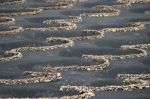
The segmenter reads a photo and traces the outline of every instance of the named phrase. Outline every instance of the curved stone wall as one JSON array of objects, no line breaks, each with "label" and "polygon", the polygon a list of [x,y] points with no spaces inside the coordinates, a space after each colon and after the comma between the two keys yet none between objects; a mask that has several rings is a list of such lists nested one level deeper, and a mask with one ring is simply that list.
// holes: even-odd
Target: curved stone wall
[{"label": "curved stone wall", "polygon": [[[42,9],[38,8],[28,8],[26,9],[20,9],[15,11],[17,12],[4,13],[0,13],[0,16],[8,16],[6,17],[10,16],[8,17],[17,16],[22,16],[35,15],[40,13],[41,11],[42,13]],[[19,12],[19,10],[20,10],[20,11]]]},{"label": "curved stone wall", "polygon": [[10,17],[0,17],[0,25],[11,25],[15,23],[15,19]]},{"label": "curved stone wall", "polygon": [[48,42],[46,43],[51,42],[56,42],[60,41],[61,42],[65,44],[63,44],[50,46],[46,46],[36,47],[23,47],[11,49],[10,51],[6,51],[4,54],[5,57],[1,58],[0,57],[0,61],[8,61],[22,58],[22,53],[20,52],[29,51],[43,51],[52,50],[60,48],[65,48],[70,47],[74,45],[74,42],[72,40],[65,38],[54,37],[50,37],[45,39],[47,40],[44,42]]},{"label": "curved stone wall", "polygon": [[10,26],[8,30],[0,31],[0,35],[11,35],[22,32],[24,29],[21,27],[14,26]]},{"label": "curved stone wall", "polygon": [[17,5],[22,4],[26,2],[26,0],[1,0],[0,2],[0,6],[4,6],[13,5]]},{"label": "curved stone wall", "polygon": [[[93,71],[104,70],[108,68],[112,60],[121,60],[126,59],[146,57],[147,55],[147,49],[150,48],[150,44],[137,44],[133,45],[121,45],[120,49],[124,51],[132,51],[136,53],[125,54],[123,55],[94,55],[90,54],[86,55],[82,54],[82,59],[92,61],[96,61],[98,64],[90,65],[86,65],[80,66],[76,65],[62,66],[52,66],[49,64],[45,66],[41,66],[44,68],[40,71],[25,71],[23,78],[9,79],[0,79],[0,85],[19,85],[23,84],[42,83],[47,83],[58,80],[62,79],[61,73],[71,71],[86,71],[91,72]],[[99,38],[99,39],[105,37],[105,33],[118,32],[125,32],[123,33],[142,30],[146,28],[146,25],[150,25],[150,21],[140,21],[138,22],[131,22],[124,26],[120,27],[114,27],[104,28],[99,30],[93,29],[86,29],[82,31],[88,35],[82,36],[70,37],[66,38],[58,37],[49,37],[44,41],[48,43],[53,42],[61,42],[61,44],[49,46],[31,47],[21,47],[12,49],[8,51],[5,51],[4,55],[0,58],[0,62],[10,61],[23,58],[22,52],[27,51],[45,51],[71,47],[75,45],[79,40],[91,40]],[[6,35],[15,34],[24,31],[28,30],[33,31],[53,31],[68,30],[77,29],[77,24],[81,22],[84,17],[101,17],[114,16],[118,16],[120,13],[119,7],[127,7],[137,3],[150,3],[150,0],[117,0],[116,4],[111,6],[109,5],[98,5],[89,9],[91,11],[82,13],[77,16],[70,16],[66,19],[46,20],[42,23],[47,25],[52,24],[59,25],[58,27],[54,27],[28,28],[23,29],[22,27],[10,26],[9,30],[4,31],[0,31],[0,35]],[[55,97],[47,97],[54,99],[87,99],[93,97],[95,92],[110,91],[126,91],[141,90],[150,87],[150,74],[118,74],[116,79],[122,80],[122,85],[116,85],[100,86],[96,87],[92,86],[73,86],[69,85],[65,86],[61,86],[60,91],[67,92],[76,92],[79,94],[71,96]],[[39,13],[43,11],[43,10],[52,9],[54,10],[73,7],[74,4],[80,2],[84,2],[87,0],[69,0],[71,1],[66,0],[56,1],[58,0],[51,1],[43,0],[43,1],[55,5],[52,7],[47,7],[29,8],[24,11],[9,13],[0,13],[0,16],[15,16],[34,15]],[[15,19],[8,17],[0,17],[0,25],[7,25],[14,24]],[[14,2],[8,2],[0,3],[0,5],[9,5],[22,3],[26,2],[23,0],[14,0]],[[95,13],[95,8],[100,10]],[[149,14],[149,11],[145,11],[145,14]]]}]

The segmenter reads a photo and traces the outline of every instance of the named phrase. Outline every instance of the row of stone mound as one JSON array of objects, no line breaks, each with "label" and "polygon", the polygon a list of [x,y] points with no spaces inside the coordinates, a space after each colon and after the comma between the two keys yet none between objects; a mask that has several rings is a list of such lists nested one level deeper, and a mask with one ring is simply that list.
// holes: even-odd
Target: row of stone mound
[{"label": "row of stone mound", "polygon": [[0,26],[3,25],[11,25],[15,23],[15,19],[10,17],[0,17]]},{"label": "row of stone mound", "polygon": [[[47,24],[47,25],[51,24],[55,25],[54,24],[60,25],[57,27],[51,27],[35,28],[25,28],[25,29],[21,27],[15,26],[9,26],[8,30],[6,30],[0,31],[0,35],[11,35],[25,31],[54,31],[69,30],[76,29],[77,27],[77,23],[81,22],[82,20],[83,19],[79,16],[71,16],[66,19],[51,20],[47,20],[43,21],[43,24]],[[14,18],[6,17],[1,17],[0,20],[0,25],[11,25],[15,23],[15,19]]]},{"label": "row of stone mound", "polygon": [[[49,9],[57,9],[68,8],[73,7],[74,3],[79,3],[89,1],[87,0],[39,0],[42,1],[51,5],[53,5],[53,7],[42,7],[40,8]],[[119,5],[117,6],[122,6],[122,7],[126,6],[130,6],[131,4],[144,3],[150,3],[150,0],[117,0],[116,2],[116,6]],[[1,0],[0,2],[0,6],[12,5],[17,4],[22,4],[28,2],[25,0]]]},{"label": "row of stone mound", "polygon": [[[55,31],[68,30],[77,29],[77,23],[81,22],[82,21],[82,17],[86,16],[91,17],[92,17],[115,16],[119,15],[120,11],[119,10],[115,10],[117,11],[115,12],[110,9],[114,9],[110,6],[101,6],[102,8],[106,10],[106,12],[98,13],[94,13],[96,12],[92,13],[92,12],[88,13],[88,12],[80,14],[79,16],[71,16],[67,18],[69,19],[63,19],[51,20],[47,20],[43,21],[43,24],[48,24],[46,25],[53,24],[57,24],[61,26],[55,27],[50,27],[46,26],[48,27],[35,28],[37,27],[33,28],[29,28],[23,29],[22,27],[18,27],[14,26],[10,27],[9,30],[5,31],[0,31],[0,35],[6,35],[15,34],[21,32],[25,30],[36,31]],[[102,37],[105,31],[106,32],[111,32],[124,31],[124,32],[128,31],[132,31],[132,29],[136,30],[140,30],[143,26],[141,25],[149,24],[149,20],[146,24],[146,22],[144,23],[138,22],[134,24],[132,23],[133,24],[128,24],[128,25],[125,29],[125,26],[122,30],[120,27],[120,31],[117,27],[116,29],[114,28],[110,28],[104,29],[100,31],[94,30],[84,30],[84,32],[90,33],[88,32],[94,33],[92,34],[96,36],[94,37]],[[1,13],[1,14],[5,16],[5,15],[9,15],[10,14],[10,16],[13,15],[26,15],[35,14],[39,13],[42,9],[34,8],[32,9],[30,9],[29,12],[24,11],[26,12],[10,13]],[[7,17],[1,17],[0,20],[0,25],[6,25],[14,23],[15,19]],[[86,38],[85,36],[85,40],[87,37],[87,39],[95,36],[87,36]],[[79,39],[81,39],[81,37],[76,38]],[[129,28],[130,26],[130,30]]]},{"label": "row of stone mound", "polygon": [[22,4],[26,2],[26,0],[1,0],[0,2],[0,6],[4,6],[13,5],[17,5]]},{"label": "row of stone mound", "polygon": [[[145,49],[149,48],[150,44],[139,44],[135,45],[123,45],[122,44],[121,49],[126,50],[131,50],[138,51],[138,53],[133,53],[125,55],[83,55],[82,58],[85,59],[93,61],[97,61],[101,63],[97,65],[83,66],[76,66],[78,65],[72,66],[61,66],[63,67],[57,66],[59,67],[53,66],[49,66],[49,65],[43,68],[43,70],[39,72],[29,71],[24,72],[24,78],[22,79],[13,79],[15,80],[9,79],[2,79],[0,80],[0,84],[9,85],[27,84],[36,83],[50,82],[61,79],[61,72],[70,71],[90,71],[103,70],[109,66],[111,60],[115,60],[124,59],[130,58],[143,57],[147,56],[147,52]],[[83,31],[87,33],[92,33],[93,35],[84,36],[67,38],[48,38],[47,37],[46,42],[55,42],[59,41],[63,43],[63,44],[51,46],[35,47],[22,47],[13,49],[5,52],[5,57],[0,59],[2,60],[0,61],[6,61],[11,60],[18,59],[22,58],[22,51],[42,51],[51,50],[70,47],[74,45],[74,41],[79,40],[91,39],[100,38],[104,37],[104,34],[110,32],[121,32],[136,31],[141,30],[145,28],[145,25],[149,25],[150,23],[150,22],[134,22],[136,23],[131,23],[124,27],[120,28],[106,28],[99,30],[92,30],[88,29]],[[129,91],[142,89],[150,87],[150,74],[142,74],[138,75],[130,74],[119,74],[116,78],[123,80],[123,81],[122,85],[116,86],[117,85],[97,87],[77,86],[69,86],[71,85],[66,86],[62,86],[59,91],[72,92],[70,91],[76,92],[79,94],[78,95],[59,97],[61,99],[81,99],[86,98],[84,99],[90,98],[94,96],[94,92],[99,91]],[[79,19],[75,20],[70,19],[64,20],[47,20],[42,23],[44,23],[48,24],[52,23],[59,24],[62,26],[68,26],[73,23],[79,22],[78,20],[82,18],[80,16]],[[11,30],[15,30],[20,31],[15,26],[15,28]],[[50,98],[58,99],[58,97],[52,97]],[[86,14],[88,16],[92,14]],[[68,22],[73,21],[70,23]],[[10,21],[8,20],[7,20],[5,21]]]},{"label": "row of stone mound", "polygon": [[[63,66],[59,67],[53,66],[55,67],[49,66],[47,66],[40,72],[27,71],[23,74],[25,75],[23,79],[13,79],[15,80],[7,79],[2,79],[0,80],[0,84],[10,85],[25,84],[35,83],[50,82],[61,79],[62,78],[60,73],[62,72],[69,71],[91,71],[102,70],[106,69],[109,65],[111,60],[115,60],[131,58],[142,57],[148,56],[147,55],[146,49],[150,47],[150,44],[139,44],[135,45],[123,45],[120,47],[124,50],[134,50],[139,52],[137,53],[125,55],[83,55],[82,57],[85,59],[93,61],[98,61],[102,63],[97,65],[83,66],[76,66],[78,65],[72,66]],[[146,88],[149,87],[147,81],[147,76],[143,77],[145,78],[140,78],[143,76],[133,76],[134,78],[134,80],[132,80],[132,75],[130,75],[130,79],[126,79],[123,81],[125,85],[121,85],[123,86],[113,86],[95,87],[75,86],[62,86],[61,89],[63,92],[64,90],[71,91],[78,91],[79,93],[79,95],[69,96],[65,96],[60,98],[68,98],[73,99],[78,98],[82,98],[84,97],[89,98],[93,96],[94,96],[94,91],[128,91]],[[51,38],[53,37],[45,39],[47,42],[51,42],[60,41],[65,44],[51,46],[37,47],[23,47],[10,50],[11,51],[6,51],[6,58],[1,58],[2,61],[10,60],[15,59],[21,58],[22,56],[21,52],[24,51],[34,51],[39,50],[41,51],[52,50],[60,48],[64,48],[69,47],[74,45],[74,41],[68,38]],[[115,31],[113,31],[110,29],[104,29],[105,32],[110,32],[120,31],[126,32],[129,31],[138,30],[137,27],[135,26],[140,26],[141,28],[139,29],[144,29],[144,26],[150,23],[146,22],[144,22],[138,23],[140,22],[136,23],[130,23],[128,28],[126,27],[125,29],[125,31],[123,28],[114,28]],[[140,81],[141,82],[134,82],[134,84],[132,84],[126,85],[127,84],[134,81]],[[128,77],[126,76],[121,75],[117,76],[123,79],[123,77]],[[133,27],[134,25],[136,28],[132,29]],[[7,57],[7,53],[8,55],[10,57]],[[128,30],[126,30],[126,29],[130,29]],[[146,78],[146,82],[145,80]]]},{"label": "row of stone mound", "polygon": [[[114,32],[125,32],[136,31],[141,30],[145,28],[145,26],[150,24],[150,22],[137,22],[133,23],[127,24],[127,26],[118,28],[118,27],[116,28],[112,27],[114,28],[109,27],[111,28],[105,28],[100,30],[84,30],[84,32],[86,31],[88,35],[89,32],[91,34],[86,36],[72,37],[68,38],[67,40],[73,44],[73,41],[79,40],[92,39],[100,38],[104,37],[105,33]],[[35,51],[39,49],[40,50],[44,50],[42,51],[48,50],[50,46],[47,46],[43,47],[24,47],[13,49],[9,51],[6,51],[5,55],[6,57],[4,58],[0,58],[1,61],[16,59],[20,59],[22,56],[21,52],[24,51]],[[0,32],[0,34],[5,33],[3,34],[8,34],[20,32],[20,31],[25,30],[20,27],[13,27],[11,31]],[[49,20],[47,21],[43,21],[45,22],[52,23],[56,23],[61,24],[57,22],[63,22],[65,21],[63,20],[55,20],[51,21]],[[143,50],[137,49],[133,47],[130,50],[139,50],[137,51],[143,54],[146,53]],[[78,16],[77,18],[75,17],[76,18],[64,20],[67,22],[70,20],[72,20],[74,22],[78,22]],[[61,38],[61,37],[57,40],[59,40],[63,43],[65,38]],[[126,58],[129,57],[134,56],[134,54],[129,56],[127,55],[123,57],[122,55],[122,58]],[[55,37],[53,38],[54,37],[50,38],[50,43],[51,41],[51,40],[55,39]],[[46,38],[46,42],[49,42],[48,38],[47,40]],[[124,45],[123,47],[122,45],[122,49],[125,49]],[[129,47],[127,47],[128,51],[129,49]],[[56,46],[58,47],[61,45]],[[7,57],[8,55],[10,57]],[[80,16],[79,18],[81,19]]]},{"label": "row of stone mound", "polygon": [[[97,87],[88,86],[90,87],[84,86],[71,86],[69,85],[65,86],[61,86],[60,90],[66,92],[77,92],[81,95],[71,96],[70,95],[69,99],[81,99],[85,97],[90,98],[94,96],[95,95],[94,92],[110,91],[128,91],[141,90],[147,88],[149,88],[150,86],[150,74],[118,74],[117,76],[117,80],[118,79],[124,80],[123,81],[122,85],[116,86],[118,85],[114,85]],[[68,99],[68,96],[66,96],[66,99]]]},{"label": "row of stone mound", "polygon": [[[136,54],[122,55],[106,55],[102,56],[90,55],[83,55],[83,57],[84,59],[100,61],[104,62],[103,64],[87,66],[73,66],[55,67],[45,67],[42,72],[36,72],[28,71],[23,74],[25,74],[25,78],[23,79],[16,79],[12,80],[6,79],[8,80],[2,79],[0,80],[0,84],[11,85],[24,84],[37,83],[50,82],[61,79],[60,73],[56,73],[58,72],[71,71],[89,71],[102,70],[108,67],[110,62],[108,61],[113,60],[124,59],[128,58],[143,57],[147,56],[147,52],[143,49],[150,47],[150,44],[141,44],[137,45],[127,45],[121,46],[122,49],[127,50],[136,50],[140,52],[141,53]],[[92,97],[95,96],[94,92],[111,91],[126,91],[141,90],[150,87],[150,75],[148,74],[132,75],[134,74],[121,74],[116,78],[123,79],[123,84],[118,86],[117,85],[105,86],[97,87],[89,86],[69,86],[71,85],[65,86],[61,86],[60,91],[67,92],[76,92],[79,94],[77,95],[70,96],[56,97],[49,97],[47,98],[54,99],[87,99]],[[44,99],[44,97],[40,97],[43,99]]]},{"label": "row of stone mound", "polygon": [[[50,0],[52,1],[46,0],[39,0],[44,2],[46,2],[44,3],[51,5],[47,7],[39,7],[39,9],[48,10],[53,10],[64,9],[68,9],[73,7],[75,5],[73,4],[84,2],[88,0]],[[6,6],[14,5],[18,5],[23,4],[28,2],[25,0],[1,0],[0,3],[0,5],[1,7]]]}]

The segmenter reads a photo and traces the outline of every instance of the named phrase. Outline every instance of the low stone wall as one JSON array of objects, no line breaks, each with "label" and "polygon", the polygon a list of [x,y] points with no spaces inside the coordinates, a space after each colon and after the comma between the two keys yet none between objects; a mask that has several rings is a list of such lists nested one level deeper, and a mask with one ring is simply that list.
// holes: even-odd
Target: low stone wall
[{"label": "low stone wall", "polygon": [[15,23],[15,19],[10,17],[0,17],[0,25],[11,25]]},{"label": "low stone wall", "polygon": [[[95,87],[89,86],[91,87],[83,86],[71,86],[69,85],[65,86],[61,86],[60,90],[65,92],[66,91],[74,92],[85,93],[90,92],[91,94],[91,98],[92,96],[94,93],[94,92],[103,91],[126,91],[141,90],[147,88],[149,88],[150,86],[150,74],[120,74],[116,77],[119,79],[122,79],[124,83],[125,82],[126,82],[119,86],[114,85],[108,86]],[[71,96],[70,97],[71,99]]]},{"label": "low stone wall", "polygon": [[117,3],[126,4],[130,4],[143,3],[150,3],[150,0],[117,0]]},{"label": "low stone wall", "polygon": [[8,16],[6,17],[10,16],[8,17],[17,16],[22,16],[35,15],[40,13],[41,11],[42,13],[42,9],[38,8],[29,8],[25,9],[19,9],[23,11],[19,12],[19,10],[15,12],[9,13],[0,13],[0,16]]},{"label": "low stone wall", "polygon": [[100,12],[87,12],[80,14],[80,16],[85,17],[85,16],[90,17],[101,17],[114,16],[118,16],[120,14],[120,10],[113,8],[115,7],[104,5],[97,5],[97,6],[90,9],[94,10],[96,8],[100,9]]},{"label": "low stone wall", "polygon": [[[98,6],[100,10],[101,8],[100,12],[87,12],[83,13],[78,16],[71,16],[66,19],[52,20],[47,20],[43,21],[43,24],[57,24],[61,26],[57,27],[51,27],[35,28],[26,28],[26,30],[35,31],[56,31],[69,30],[76,29],[77,27],[77,23],[81,22],[82,21],[82,17],[99,17],[114,16],[118,16],[120,14],[120,10],[113,8],[115,7],[104,5],[99,6],[101,5],[97,6],[96,9]],[[90,8],[94,10],[96,8],[94,7],[92,8]],[[80,37],[77,38],[80,39]],[[64,1],[67,2],[69,1]]]},{"label": "low stone wall", "polygon": [[[113,8],[115,7],[104,5],[100,5],[102,6],[98,6],[96,7],[100,7],[101,11],[102,12],[94,13],[96,12],[90,13],[83,13],[78,16],[72,16],[68,17],[68,19],[51,20],[47,20],[43,21],[43,24],[57,24],[61,26],[57,27],[49,27],[33,28],[26,28],[26,30],[35,31],[54,31],[69,30],[76,29],[77,27],[77,23],[81,22],[82,21],[82,17],[86,17],[84,16],[91,17],[99,17],[114,16],[118,16],[120,14],[120,10]],[[63,2],[69,2],[67,1],[60,1]],[[61,2],[57,3],[59,2],[54,2],[59,4]],[[74,1],[69,1],[72,2]],[[56,7],[58,6],[53,6]],[[95,8],[90,8],[93,9]],[[41,9],[43,9],[42,7]]]},{"label": "low stone wall", "polygon": [[103,38],[105,35],[105,33],[118,32],[126,32],[137,31],[145,29],[145,26],[150,24],[150,22],[148,21],[146,22],[135,22],[127,24],[128,25],[123,27],[117,28],[113,28],[109,27],[111,28],[106,28],[99,30],[95,30],[87,29],[83,30],[83,32],[89,34],[86,36],[82,36],[74,37],[70,37],[70,39],[75,40],[90,40],[98,38]]},{"label": "low stone wall", "polygon": [[53,6],[47,7],[38,7],[44,10],[54,10],[65,9],[69,9],[73,7],[76,3],[79,3],[87,1],[88,0],[55,0],[47,1],[43,0],[46,2],[50,4],[50,5],[54,5]]},{"label": "low stone wall", "polygon": [[146,11],[143,13],[147,14],[150,14],[150,11]]},{"label": "low stone wall", "polygon": [[[128,51],[134,51],[137,53],[133,53],[122,55],[82,55],[82,58],[86,60],[99,62],[97,63],[99,64],[86,66],[87,65],[81,66],[76,65],[64,66],[51,66],[49,65],[45,66],[41,66],[44,67],[40,72],[28,71],[24,72],[24,77],[21,79],[0,79],[0,84],[7,85],[12,85],[25,84],[50,82],[61,79],[61,72],[70,71],[92,71],[103,70],[109,67],[110,63],[110,61],[114,60],[118,60],[134,58],[145,57],[147,56],[147,52],[146,49],[150,48],[150,44],[137,44],[135,45],[122,45],[120,48],[123,50]],[[105,33],[116,32],[126,32],[144,30],[146,25],[150,25],[150,21],[144,22],[133,22],[126,25],[127,26],[110,28],[106,28],[99,30],[95,30],[87,29],[82,32],[84,32],[88,34],[89,35],[76,37],[64,38],[51,37],[44,40],[47,42],[55,42],[59,41],[63,43],[64,44],[55,45],[51,46],[31,47],[25,47],[15,48],[9,51],[6,51],[3,58],[0,58],[0,61],[8,61],[22,58],[22,53],[20,52],[27,51],[42,51],[53,50],[61,48],[65,48],[70,47],[74,45],[74,41],[81,40],[92,39],[101,38],[105,36]],[[95,95],[94,92],[111,91],[129,91],[145,89],[150,87],[150,74],[118,74],[116,78],[122,80],[122,85],[117,85],[103,86],[97,87],[89,86],[61,86],[60,91],[67,92],[76,92],[79,94],[77,95],[70,96],[56,97],[51,97],[49,98],[56,99],[85,99],[90,98]],[[43,31],[52,31],[67,30],[76,29],[77,27],[77,23],[81,22],[83,16],[92,17],[114,16],[115,16],[119,15],[120,11],[114,7],[121,7],[130,6],[131,4],[138,3],[149,3],[149,1],[133,0],[134,1],[126,0],[117,0],[118,4],[117,4],[113,6],[99,5],[95,7],[96,8],[102,8],[102,13],[83,13],[78,16],[71,16],[66,19],[52,20],[46,20],[42,23],[45,24],[57,24],[61,26],[59,27],[55,27],[33,28],[28,28],[24,30]],[[68,3],[68,0],[63,0],[60,2],[56,2],[56,6],[51,9],[58,9],[72,7],[72,4],[76,2],[82,2],[82,0],[69,1]],[[17,33],[17,32],[21,31],[14,27],[15,28],[11,28],[12,31],[4,31],[0,32],[3,35]],[[38,11],[33,13],[24,13],[10,14],[13,15],[30,15],[38,13]]]},{"label": "low stone wall", "polygon": [[22,4],[26,2],[26,0],[12,0],[14,1],[10,0],[10,1],[1,0],[0,2],[0,6],[4,6],[13,5],[17,5]]},{"label": "low stone wall", "polygon": [[[57,66],[53,67],[48,65],[43,68],[43,71],[48,72],[58,72],[73,71],[92,71],[103,70],[103,69],[108,67],[110,63],[109,62],[107,59],[101,58],[99,61],[101,62],[97,65],[83,66],[74,65],[68,66],[63,66],[55,67]],[[86,59],[85,57],[84,59]]]},{"label": "low stone wall", "polygon": [[9,50],[11,51],[7,51],[3,54],[6,54],[4,56],[6,57],[0,58],[0,61],[8,61],[22,58],[22,53],[20,52],[27,51],[44,51],[57,49],[61,48],[65,48],[70,47],[74,45],[74,42],[72,40],[65,38],[54,37],[50,37],[45,39],[47,40],[44,42],[55,42],[59,41],[65,44],[54,45],[52,46],[48,46],[34,47],[22,47]]},{"label": "low stone wall", "polygon": [[[109,65],[111,60],[127,59],[130,58],[143,57],[147,56],[147,53],[145,49],[149,48],[150,46],[150,44],[139,44],[135,45],[123,45],[122,44],[121,49],[126,50],[133,50],[139,52],[137,53],[133,53],[125,55],[83,55],[82,58],[88,60],[93,61],[97,61],[100,63],[96,65],[84,66],[78,66],[76,65],[56,67],[50,66],[45,66],[40,74],[31,72],[33,73],[31,74],[34,75],[45,75],[41,73],[49,73],[49,72],[53,73],[69,71],[91,71],[102,70],[106,69]],[[51,37],[46,39],[46,42],[54,42],[59,41],[65,44],[63,44],[51,46],[35,47],[22,47],[13,49],[5,52],[5,57],[0,59],[2,61],[6,61],[23,58],[21,52],[26,51],[41,51],[52,50],[60,48],[65,48],[70,47],[74,45],[74,42],[70,39],[72,38],[57,38]],[[104,37],[104,33],[111,32],[122,32],[133,31],[137,31],[145,28],[145,25],[149,24],[149,22],[134,22],[136,23],[131,23],[126,26],[127,27],[119,28],[105,28],[101,30],[87,30],[87,32],[92,32],[96,34],[98,34],[102,33]],[[27,84],[28,83],[37,83],[35,82],[31,82],[36,79],[35,78],[26,80],[26,79],[6,80],[1,80],[0,79],[1,83],[12,84],[18,84],[25,83],[25,80]],[[48,22],[48,24],[52,22],[62,22],[62,20],[53,21],[45,21],[45,23]],[[72,20],[72,22],[80,22],[77,20]],[[45,82],[47,78],[43,78],[41,79],[45,79],[41,81]],[[128,86],[122,86],[118,88],[125,88]],[[85,36],[86,38],[94,38],[91,36],[87,37]],[[40,79],[40,77],[39,76],[36,78]],[[31,73],[30,71],[30,73],[28,72],[30,75]],[[39,82],[40,82],[39,80],[36,81]],[[95,39],[95,34],[94,37]],[[77,17],[76,19],[78,19]],[[81,36],[80,38],[82,38]],[[27,74],[27,72],[25,73]]]},{"label": "low stone wall", "polygon": [[12,35],[23,31],[25,30],[21,27],[14,26],[10,26],[9,29],[9,30],[4,31],[0,31],[0,35]]},{"label": "low stone wall", "polygon": [[47,7],[39,7],[40,9],[47,10],[56,10],[65,9],[69,9],[73,7],[73,4],[71,3],[68,3],[64,4],[59,4],[61,5],[57,4],[53,4],[53,6]]},{"label": "low stone wall", "polygon": [[44,72],[58,72],[73,71],[93,71],[102,70],[106,69],[109,65],[111,60],[117,60],[128,59],[133,58],[146,57],[147,55],[146,49],[145,51],[144,49],[150,48],[150,44],[138,44],[136,45],[122,45],[121,48],[125,50],[131,50],[138,51],[138,53],[123,55],[83,55],[82,58],[88,60],[93,61],[97,61],[101,63],[97,65],[83,66],[74,65],[68,66],[58,66],[60,67],[54,66],[48,66],[50,65],[44,66],[43,71]]},{"label": "low stone wall", "polygon": [[29,72],[27,73],[26,71],[25,76],[25,78],[21,79],[17,79],[11,80],[13,79],[6,79],[8,80],[4,79],[0,79],[0,85],[4,84],[7,85],[11,85],[26,84],[41,83],[45,83],[50,82],[61,79],[61,74],[59,73],[50,73],[36,72],[37,73],[33,72]]},{"label": "low stone wall", "polygon": [[68,17],[68,19],[64,19],[54,20],[47,20],[43,21],[43,24],[56,24],[61,26],[55,27],[50,27],[36,28],[26,28],[26,30],[33,31],[55,31],[68,30],[72,30],[77,28],[77,23],[81,22],[82,20],[83,19],[79,16],[72,16]]},{"label": "low stone wall", "polygon": [[[145,49],[149,48],[150,46],[150,44],[139,44],[135,45],[123,45],[122,44],[121,49],[126,50],[131,50],[139,52],[137,53],[133,53],[125,55],[83,55],[82,58],[88,60],[93,61],[97,61],[100,63],[96,65],[84,66],[78,66],[76,65],[56,67],[50,66],[45,66],[42,71],[44,73],[50,73],[48,72],[54,73],[68,71],[91,71],[102,70],[106,69],[109,65],[111,60],[115,60],[126,59],[130,58],[143,57],[147,56],[147,53]],[[7,61],[11,60],[18,59],[22,58],[22,56],[21,52],[26,51],[41,51],[52,50],[60,48],[65,48],[70,47],[74,45],[74,42],[69,38],[55,38],[51,37],[46,39],[46,42],[54,42],[59,41],[66,44],[55,45],[53,46],[34,47],[22,47],[13,49],[5,52],[5,57],[0,59],[2,61]],[[126,26],[128,27],[118,28],[105,28],[101,30],[97,31],[98,30],[92,30],[92,32],[104,33],[103,34],[103,36],[105,32],[120,32],[135,31],[139,30],[144,29],[145,25],[149,24],[149,22],[137,22],[135,23],[131,23]],[[1,81],[13,83],[11,82],[18,82],[18,80],[15,81],[13,80],[1,80]],[[22,81],[23,80],[19,81],[23,83],[24,80]],[[91,30],[86,31],[89,32],[91,32]],[[90,36],[91,37],[86,37],[88,38],[92,37]],[[85,38],[84,36],[83,38]],[[95,35],[94,36],[95,38]]]},{"label": "low stone wall", "polygon": [[146,3],[150,3],[150,1],[148,0],[117,0],[115,5],[112,6],[115,7],[120,8],[129,7],[133,5],[131,4],[138,4],[143,3],[141,4]]}]

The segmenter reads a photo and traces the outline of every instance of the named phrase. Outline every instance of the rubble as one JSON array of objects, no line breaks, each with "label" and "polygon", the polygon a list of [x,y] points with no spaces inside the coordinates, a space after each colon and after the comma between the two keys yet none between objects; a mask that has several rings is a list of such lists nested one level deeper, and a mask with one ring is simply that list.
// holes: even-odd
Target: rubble
[{"label": "rubble", "polygon": [[15,19],[10,17],[0,17],[0,25],[11,25],[15,23]]}]

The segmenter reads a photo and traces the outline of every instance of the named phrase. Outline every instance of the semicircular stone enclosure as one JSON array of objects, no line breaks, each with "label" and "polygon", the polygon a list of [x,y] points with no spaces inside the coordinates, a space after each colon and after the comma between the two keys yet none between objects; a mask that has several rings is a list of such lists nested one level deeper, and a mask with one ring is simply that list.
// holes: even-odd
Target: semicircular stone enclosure
[{"label": "semicircular stone enclosure", "polygon": [[150,24],[150,0],[0,0],[0,98],[22,98],[57,99],[131,99],[150,99]]}]

